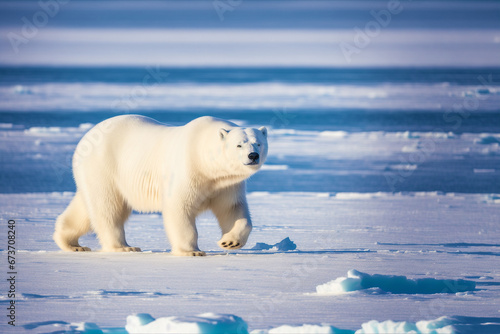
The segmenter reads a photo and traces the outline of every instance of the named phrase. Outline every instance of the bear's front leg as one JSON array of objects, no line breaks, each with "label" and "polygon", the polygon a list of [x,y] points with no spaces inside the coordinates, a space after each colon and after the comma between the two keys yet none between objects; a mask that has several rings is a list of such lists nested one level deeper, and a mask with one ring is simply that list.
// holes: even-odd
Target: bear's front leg
[{"label": "bear's front leg", "polygon": [[247,203],[246,198],[236,191],[236,196],[231,192],[223,194],[212,201],[211,209],[217,218],[223,234],[221,239],[217,242],[220,248],[228,250],[240,249],[245,245],[252,229],[252,225]]},{"label": "bear's front leg", "polygon": [[165,229],[172,248],[171,253],[177,256],[205,256],[205,252],[200,251],[198,247],[198,235],[195,223],[195,217],[184,211],[184,206],[180,204],[176,205],[172,203],[174,205],[169,205],[164,208],[163,217]]},{"label": "bear's front leg", "polygon": [[238,249],[242,248],[246,243],[248,239],[250,233],[252,229],[252,226],[249,219],[242,218],[244,219],[238,219],[234,224],[233,228],[228,232],[223,234],[222,238],[218,242],[219,247],[223,249],[229,250]]}]

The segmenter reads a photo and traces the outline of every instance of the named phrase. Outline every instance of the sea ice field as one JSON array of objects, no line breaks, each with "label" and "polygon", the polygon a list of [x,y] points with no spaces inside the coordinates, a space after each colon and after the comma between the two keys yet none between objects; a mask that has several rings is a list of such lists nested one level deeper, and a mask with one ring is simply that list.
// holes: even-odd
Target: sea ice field
[{"label": "sea ice field", "polygon": [[[306,108],[277,108],[286,91],[268,80],[269,69],[176,70],[182,76],[203,77],[256,77],[263,90],[233,89],[230,98],[221,93],[220,104],[230,99],[238,101],[241,94],[262,104],[254,110],[235,111],[224,106],[202,106],[203,99],[171,110],[132,110],[177,126],[214,108],[212,115],[229,119],[243,126],[269,126],[269,157],[262,170],[247,182],[254,229],[244,250],[225,253],[215,243],[221,235],[214,217],[208,213],[198,218],[199,244],[208,256],[203,258],[171,257],[160,214],[133,214],[127,225],[128,244],[142,248],[143,253],[63,253],[51,239],[55,218],[65,209],[75,191],[69,162],[77,142],[95,123],[122,111],[100,111],[104,106],[75,111],[9,111],[7,106],[0,114],[2,170],[1,220],[16,220],[16,315],[18,328],[28,332],[106,332],[301,333],[478,333],[497,333],[500,329],[500,272],[496,264],[500,251],[498,221],[500,214],[500,132],[496,126],[500,119],[490,100],[498,100],[498,86],[490,86],[485,96],[481,83],[474,85],[477,76],[489,75],[478,70],[456,71],[471,82],[452,82],[444,86],[451,103],[463,103],[464,99],[476,99],[482,109],[463,114],[423,108],[411,100],[403,110]],[[6,100],[20,96],[23,102],[16,107],[25,108],[44,96],[49,109],[61,103],[50,95],[70,101],[71,90],[39,91],[67,77],[69,69],[53,70],[33,69],[23,83],[3,79],[2,90]],[[316,94],[335,96],[340,78],[360,76],[365,70],[340,71],[326,70],[295,70],[309,81],[325,76],[324,82],[313,82],[304,99],[314,101]],[[141,70],[127,69],[106,71],[105,77],[128,74],[127,83],[116,84],[116,90],[102,90],[102,99],[111,103],[128,89],[133,89]],[[371,82],[364,98],[379,101],[373,105],[390,103],[390,84]],[[428,76],[428,94],[434,94],[437,79],[435,72],[399,70],[398,77]],[[103,80],[102,70],[95,70],[78,91],[96,93],[93,81]],[[205,83],[194,80],[187,85],[223,90],[225,85],[238,88],[248,83]],[[81,244],[98,251],[99,244],[92,233],[81,240]],[[275,70],[273,77],[293,87],[287,79],[294,71]],[[7,224],[2,224],[2,255],[6,257]],[[22,77],[21,70],[5,69],[3,78]],[[452,81],[458,74],[439,70],[436,75]],[[373,70],[373,77],[391,77],[387,71]],[[0,301],[5,310],[10,300],[3,294]],[[387,89],[387,94],[370,94],[374,91]],[[406,83],[409,96],[412,83]],[[2,330],[13,330],[2,323]]]},{"label": "sea ice field", "polygon": [[[42,29],[14,54],[7,38],[0,40],[0,277],[0,333],[226,333],[230,334],[319,333],[365,334],[372,333],[500,333],[500,65],[499,4],[492,1],[402,1],[404,9],[347,63],[337,44],[352,41],[353,28],[374,20],[371,10],[386,10],[387,2],[336,1],[294,2],[230,1],[235,7],[221,18],[210,2],[120,2],[119,12],[111,2],[73,1],[64,4]],[[129,245],[143,249],[140,253],[103,253],[93,232],[81,238],[80,245],[92,248],[92,252],[62,253],[52,239],[55,221],[71,200],[76,190],[71,169],[72,154],[79,140],[93,125],[119,114],[141,114],[176,127],[200,116],[212,115],[249,127],[268,127],[269,155],[264,167],[247,181],[247,195],[254,228],[244,249],[227,252],[216,246],[221,234],[216,219],[209,211],[197,218],[199,245],[207,257],[172,257],[160,213],[133,213],[125,228]],[[0,2],[0,34],[21,33],[22,16],[30,19],[40,10],[38,2]],[[8,252],[14,240],[15,253]]]}]

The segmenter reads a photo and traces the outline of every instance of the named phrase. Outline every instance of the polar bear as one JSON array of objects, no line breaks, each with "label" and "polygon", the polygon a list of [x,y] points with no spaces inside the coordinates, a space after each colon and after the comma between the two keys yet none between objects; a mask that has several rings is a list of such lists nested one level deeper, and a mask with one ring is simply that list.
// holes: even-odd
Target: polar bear
[{"label": "polar bear", "polygon": [[198,247],[198,237],[195,221],[196,216],[206,210],[212,210],[218,221],[223,234],[217,245],[224,249],[238,249],[244,246],[252,229],[252,225],[245,193],[245,180],[258,171],[266,160],[268,149],[266,128],[243,128],[225,120],[209,117],[200,117],[183,126],[171,127],[149,118],[137,115],[122,115],[103,121],[90,130],[77,145],[73,159],[73,173],[77,188],[76,194],[66,209],[56,220],[54,240],[61,249],[67,251],[91,251],[86,247],[79,246],[78,238],[93,229],[97,235],[103,251],[140,251],[140,248],[130,247],[125,240],[124,225],[132,210],[143,212],[161,212],[173,255],[196,256],[206,255]]}]

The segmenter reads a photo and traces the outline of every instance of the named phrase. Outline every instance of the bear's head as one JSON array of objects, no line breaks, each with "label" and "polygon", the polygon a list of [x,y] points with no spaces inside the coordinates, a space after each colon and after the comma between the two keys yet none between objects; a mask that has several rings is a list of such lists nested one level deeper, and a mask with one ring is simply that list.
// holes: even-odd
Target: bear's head
[{"label": "bear's head", "polygon": [[267,157],[268,148],[267,137],[267,130],[264,126],[257,129],[253,128],[245,128],[235,127],[228,131],[228,130],[221,128],[219,132],[220,139],[223,146],[223,154],[225,155],[226,161],[230,162],[228,168],[229,167],[237,174],[253,174],[263,165]]}]

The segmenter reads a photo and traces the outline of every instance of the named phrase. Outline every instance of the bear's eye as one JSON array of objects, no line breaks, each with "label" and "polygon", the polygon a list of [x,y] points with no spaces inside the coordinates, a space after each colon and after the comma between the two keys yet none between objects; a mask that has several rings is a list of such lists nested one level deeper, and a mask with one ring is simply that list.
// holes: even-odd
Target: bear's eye
[{"label": "bear's eye", "polygon": [[237,145],[237,148],[241,148],[242,146],[241,145]]},{"label": "bear's eye", "polygon": [[260,143],[256,146],[260,147],[262,145]]}]

